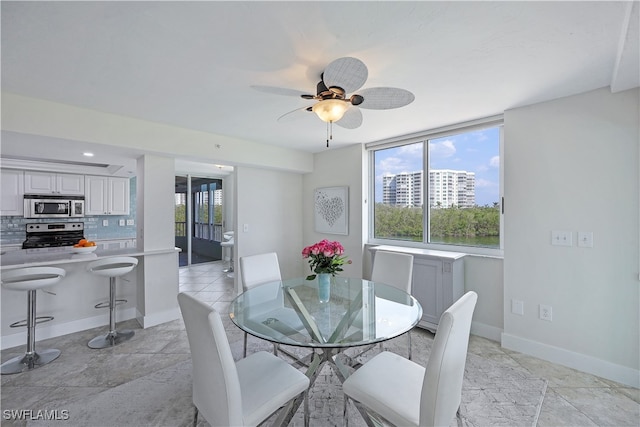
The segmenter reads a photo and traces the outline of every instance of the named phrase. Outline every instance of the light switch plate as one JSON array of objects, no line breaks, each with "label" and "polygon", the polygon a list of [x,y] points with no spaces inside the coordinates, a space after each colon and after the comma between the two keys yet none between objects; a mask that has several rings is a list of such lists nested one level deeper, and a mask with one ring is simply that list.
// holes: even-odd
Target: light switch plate
[{"label": "light switch plate", "polygon": [[123,226],[125,225],[125,221],[124,219],[120,219],[119,222],[119,226]]},{"label": "light switch plate", "polygon": [[551,231],[551,244],[561,246],[572,246],[572,231]]},{"label": "light switch plate", "polygon": [[520,316],[524,315],[523,305],[523,301],[514,299],[512,299],[511,302],[511,310],[513,314],[522,315]]},{"label": "light switch plate", "polygon": [[134,220],[132,219],[127,219],[126,221],[126,225],[129,226],[133,226],[134,224]]}]

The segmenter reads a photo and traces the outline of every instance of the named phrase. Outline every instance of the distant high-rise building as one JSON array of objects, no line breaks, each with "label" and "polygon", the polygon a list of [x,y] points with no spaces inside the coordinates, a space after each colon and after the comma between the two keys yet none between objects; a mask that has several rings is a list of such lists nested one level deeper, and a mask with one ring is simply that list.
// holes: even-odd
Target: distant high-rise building
[{"label": "distant high-rise building", "polygon": [[421,170],[417,172],[408,173],[404,172],[399,174],[383,176],[383,203],[408,207],[415,207],[422,206],[423,202],[422,179],[423,174]]},{"label": "distant high-rise building", "polygon": [[[429,203],[431,207],[473,207],[475,203],[475,176],[473,172],[449,170],[429,170]],[[423,203],[423,171],[405,172],[397,174],[388,174],[383,176],[383,203],[392,205],[410,207],[420,207]]]}]

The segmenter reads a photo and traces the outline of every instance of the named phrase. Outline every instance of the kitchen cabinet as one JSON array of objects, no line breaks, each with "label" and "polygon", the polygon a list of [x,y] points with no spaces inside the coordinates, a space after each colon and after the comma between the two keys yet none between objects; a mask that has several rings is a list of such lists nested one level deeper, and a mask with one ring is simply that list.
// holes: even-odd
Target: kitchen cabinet
[{"label": "kitchen cabinet", "polygon": [[129,179],[120,177],[93,176],[87,175],[85,178],[85,215],[129,215],[130,209],[130,192]]},{"label": "kitchen cabinet", "polygon": [[411,294],[415,297],[422,306],[423,314],[418,326],[436,332],[441,314],[464,294],[464,258],[466,254],[462,253],[390,246],[376,246],[370,250],[384,250],[407,253],[414,256]]},{"label": "kitchen cabinet", "polygon": [[24,210],[24,174],[23,170],[5,169],[1,169],[0,206],[0,215],[5,216],[23,216]]},{"label": "kitchen cabinet", "polygon": [[64,195],[76,195],[83,196],[85,192],[84,188],[85,184],[84,175],[44,172],[26,171],[24,175],[24,190],[26,194],[41,194]]}]

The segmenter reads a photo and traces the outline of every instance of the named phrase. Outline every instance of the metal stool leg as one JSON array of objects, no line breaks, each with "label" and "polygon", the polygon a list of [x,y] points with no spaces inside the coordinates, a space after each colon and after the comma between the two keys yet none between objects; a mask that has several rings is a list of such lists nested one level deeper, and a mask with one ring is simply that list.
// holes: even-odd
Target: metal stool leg
[{"label": "metal stool leg", "polygon": [[109,322],[109,332],[105,335],[101,335],[92,339],[88,344],[89,347],[95,349],[100,349],[117,345],[132,338],[134,336],[135,332],[131,330],[124,330],[116,331],[116,324],[115,312],[116,302],[116,277],[110,277],[109,312],[110,319]]},{"label": "metal stool leg", "polygon": [[233,246],[229,246],[229,257],[230,255],[229,263],[227,268],[222,270],[225,273],[232,273],[234,272],[233,253]]},{"label": "metal stool leg", "polygon": [[35,337],[36,315],[36,290],[29,290],[27,296],[27,310],[28,314],[27,323],[27,347],[25,355],[13,358],[7,361],[0,366],[0,370],[1,374],[14,374],[37,368],[48,363],[58,358],[61,353],[58,349],[50,349],[44,350],[39,353],[35,351]]}]

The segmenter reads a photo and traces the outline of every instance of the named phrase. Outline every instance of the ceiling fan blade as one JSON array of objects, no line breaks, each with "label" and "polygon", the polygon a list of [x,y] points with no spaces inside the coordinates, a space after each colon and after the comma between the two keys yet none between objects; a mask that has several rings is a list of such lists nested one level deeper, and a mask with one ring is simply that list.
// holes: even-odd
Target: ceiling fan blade
[{"label": "ceiling fan blade", "polygon": [[362,113],[358,107],[352,106],[348,108],[344,115],[339,121],[335,122],[335,124],[341,127],[348,129],[353,129],[357,128],[362,125],[363,118]]},{"label": "ceiling fan blade", "polygon": [[342,88],[347,93],[354,92],[364,85],[368,77],[368,72],[367,68],[363,62],[356,58],[350,57],[343,57],[333,61],[325,68],[323,75],[323,81],[328,88],[335,86]]},{"label": "ceiling fan blade", "polygon": [[364,98],[363,102],[358,106],[362,108],[381,110],[399,108],[409,104],[414,101],[415,97],[412,93],[406,90],[392,87],[378,87],[365,89],[357,93]]},{"label": "ceiling fan blade", "polygon": [[[279,87],[269,86],[255,85],[251,85],[250,87],[261,92],[272,94],[280,95],[289,96],[303,97],[309,99],[313,99],[315,95],[310,95],[309,93],[293,89]],[[311,98],[307,98],[308,95]]]},{"label": "ceiling fan blade", "polygon": [[288,112],[278,117],[277,121],[280,122],[288,122],[296,120],[306,116],[304,115],[310,111],[307,107],[302,107],[304,108],[298,108],[294,110]]}]

